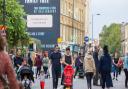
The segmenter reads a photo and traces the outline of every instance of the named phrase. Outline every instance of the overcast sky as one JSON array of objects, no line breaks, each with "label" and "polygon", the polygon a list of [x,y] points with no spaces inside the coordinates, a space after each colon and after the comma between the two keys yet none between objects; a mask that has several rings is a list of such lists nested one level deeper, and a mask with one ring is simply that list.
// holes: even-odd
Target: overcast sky
[{"label": "overcast sky", "polygon": [[[100,33],[103,26],[105,25],[109,25],[114,22],[116,23],[127,22],[128,22],[128,0],[92,0],[91,3],[92,11],[91,15],[93,12],[94,18],[94,37],[97,38],[98,38],[99,33]],[[99,16],[95,15],[97,14],[102,14]],[[90,25],[90,31],[91,29],[91,24]],[[91,22],[91,18],[90,21]]]}]

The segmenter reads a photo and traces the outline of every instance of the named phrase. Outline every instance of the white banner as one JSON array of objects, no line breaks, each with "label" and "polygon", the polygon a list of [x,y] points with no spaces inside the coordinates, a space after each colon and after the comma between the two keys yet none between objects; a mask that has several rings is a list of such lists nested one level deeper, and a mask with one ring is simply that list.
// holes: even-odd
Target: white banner
[{"label": "white banner", "polygon": [[40,28],[44,27],[45,28],[49,28],[53,27],[53,16],[51,15],[28,15],[27,18],[27,27],[32,28]]}]

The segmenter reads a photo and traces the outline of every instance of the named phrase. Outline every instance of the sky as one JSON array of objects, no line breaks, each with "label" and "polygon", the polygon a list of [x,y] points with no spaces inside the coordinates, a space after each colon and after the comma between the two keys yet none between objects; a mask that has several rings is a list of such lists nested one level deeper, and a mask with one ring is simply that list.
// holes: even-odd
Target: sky
[{"label": "sky", "polygon": [[[128,0],[91,0],[91,6],[90,6],[92,10],[91,9],[90,16],[91,18],[93,13],[93,19],[94,17],[93,22],[94,38],[98,38],[103,26],[105,25],[109,26],[112,23],[119,23],[126,22],[124,23],[128,22]],[[90,35],[91,33],[92,21],[90,18]],[[96,14],[100,14],[101,15],[96,15]]]}]

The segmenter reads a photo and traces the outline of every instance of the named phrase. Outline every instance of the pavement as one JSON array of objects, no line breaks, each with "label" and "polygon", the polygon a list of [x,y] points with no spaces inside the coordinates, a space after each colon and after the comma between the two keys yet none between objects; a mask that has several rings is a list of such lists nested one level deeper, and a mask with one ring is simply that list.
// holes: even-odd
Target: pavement
[{"label": "pavement", "polygon": [[[117,80],[113,80],[113,83],[114,87],[109,89],[126,89],[124,86],[125,77],[123,71],[122,73],[118,78],[118,82]],[[75,80],[74,78],[73,85],[73,89],[87,89],[87,85],[86,78],[82,79],[80,79],[76,78]],[[52,86],[52,78],[48,79],[46,79],[45,82],[45,89],[53,89]],[[40,80],[38,79],[36,80],[34,81],[36,81],[34,85],[33,83],[32,89],[40,89],[39,83],[40,85]],[[101,87],[99,86],[93,86],[92,89],[101,89]],[[63,89],[63,86],[60,85],[60,81],[59,79],[59,84],[58,89]]]}]

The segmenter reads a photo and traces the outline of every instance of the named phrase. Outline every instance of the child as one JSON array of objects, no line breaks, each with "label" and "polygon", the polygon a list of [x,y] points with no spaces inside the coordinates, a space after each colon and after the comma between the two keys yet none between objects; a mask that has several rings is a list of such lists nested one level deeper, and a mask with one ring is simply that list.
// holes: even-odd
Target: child
[{"label": "child", "polygon": [[44,71],[41,70],[40,81],[40,85],[41,89],[44,89],[45,83],[45,76]]}]

